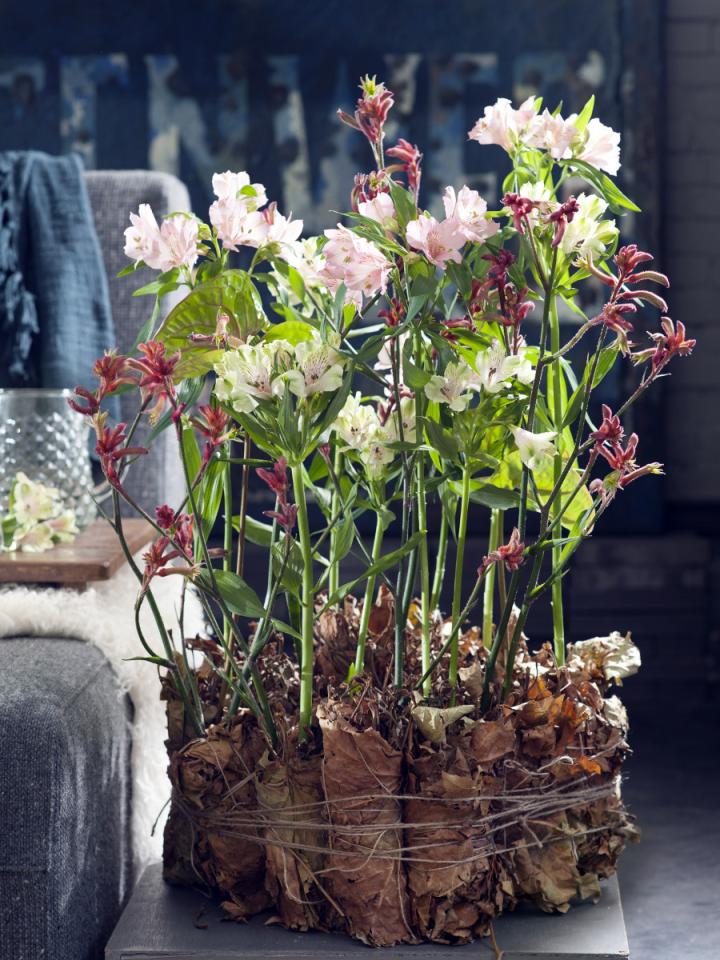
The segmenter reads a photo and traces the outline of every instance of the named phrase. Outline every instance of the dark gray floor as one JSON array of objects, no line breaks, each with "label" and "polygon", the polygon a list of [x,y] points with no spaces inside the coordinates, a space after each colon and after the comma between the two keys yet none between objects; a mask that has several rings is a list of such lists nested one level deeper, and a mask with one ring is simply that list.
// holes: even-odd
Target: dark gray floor
[{"label": "dark gray floor", "polygon": [[718,960],[720,956],[720,704],[698,707],[686,702],[673,703],[666,700],[652,708],[648,704],[631,710],[631,740],[635,753],[631,760],[624,793],[638,820],[643,833],[642,842],[624,852],[619,876],[632,960]]}]

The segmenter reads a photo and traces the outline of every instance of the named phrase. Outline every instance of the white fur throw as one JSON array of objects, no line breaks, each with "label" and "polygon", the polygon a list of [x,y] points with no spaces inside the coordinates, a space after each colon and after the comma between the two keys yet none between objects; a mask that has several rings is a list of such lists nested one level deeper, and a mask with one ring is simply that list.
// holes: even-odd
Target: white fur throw
[{"label": "white fur throw", "polygon": [[[159,698],[160,686],[157,668],[146,662],[126,659],[145,654],[134,629],[134,604],[139,584],[126,564],[111,580],[94,583],[83,592],[71,589],[14,587],[0,591],[0,637],[29,635],[73,638],[86,641],[100,649],[112,665],[123,691],[130,696],[134,709],[132,728],[132,830],[135,864],[138,871],[148,862],[159,859],[162,853],[162,833],[170,787],[166,772],[168,760],[164,747],[166,732],[164,705]],[[176,626],[181,577],[155,578],[153,591],[166,626]],[[186,636],[204,630],[198,601],[188,592],[185,613]],[[141,622],[146,638],[157,638],[156,649],[162,649],[149,605],[143,604]],[[152,827],[162,810],[162,815],[152,835]]]}]

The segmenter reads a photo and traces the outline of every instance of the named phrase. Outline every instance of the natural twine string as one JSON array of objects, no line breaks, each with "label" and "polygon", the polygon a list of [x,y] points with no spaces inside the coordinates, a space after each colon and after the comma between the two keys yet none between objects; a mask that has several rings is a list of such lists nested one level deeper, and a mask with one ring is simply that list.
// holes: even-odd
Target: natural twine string
[{"label": "natural twine string", "polygon": [[[174,803],[196,829],[299,853],[394,860],[400,859],[406,864],[426,864],[436,869],[463,865],[515,850],[578,838],[605,830],[606,826],[565,831],[547,819],[557,814],[571,811],[618,795],[619,775],[595,784],[586,776],[572,781],[541,788],[518,788],[498,794],[474,793],[466,796],[440,797],[417,794],[370,793],[271,808],[256,798],[252,804],[238,802],[228,809],[222,807],[238,791],[240,783],[228,789],[215,808],[201,811],[190,807],[176,788],[173,795]],[[474,808],[486,802],[496,809],[478,816],[473,808],[464,814],[459,808],[457,820],[409,821],[402,819],[375,821],[371,817],[389,815],[388,800],[399,810],[402,802],[425,803],[456,808],[468,805]],[[385,836],[412,831],[431,833],[435,830],[453,830],[463,836],[446,839],[380,848],[379,844]],[[330,834],[333,839],[343,840],[339,851],[325,844],[280,839],[275,832],[280,830],[302,833]],[[459,839],[472,841],[474,854],[462,859],[421,856],[423,852],[457,844]],[[499,845],[498,835],[505,837],[514,827],[536,836],[532,825],[551,828],[554,835],[528,842]],[[357,811],[359,821],[350,824],[333,822],[335,809],[345,815]],[[321,872],[328,873],[341,868],[332,865]],[[254,778],[254,774],[242,780],[245,787]],[[384,802],[382,807],[366,806],[375,801]],[[544,773],[543,768],[531,774]],[[570,758],[557,758],[567,763]]]}]

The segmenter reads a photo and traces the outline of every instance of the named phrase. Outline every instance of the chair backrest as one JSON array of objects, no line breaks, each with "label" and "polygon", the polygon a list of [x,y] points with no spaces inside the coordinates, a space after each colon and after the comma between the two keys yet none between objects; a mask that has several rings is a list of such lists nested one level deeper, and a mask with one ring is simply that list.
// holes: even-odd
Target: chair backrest
[{"label": "chair backrest", "polygon": [[[129,263],[123,252],[124,231],[129,224],[129,213],[137,211],[140,203],[148,203],[158,219],[173,211],[190,211],[190,199],[186,186],[175,177],[167,173],[139,170],[102,170],[86,172],[86,182],[109,282],[110,296],[118,350],[124,353],[130,348],[153,306],[153,298],[131,296],[137,287],[150,279],[150,274],[143,270],[136,281],[129,277],[117,279],[117,273]],[[184,488],[183,476],[171,430],[165,432],[153,446],[150,456],[134,466],[128,473],[128,489],[141,504],[151,511],[161,503],[180,504]],[[130,421],[136,412],[137,399],[132,393],[121,396],[122,418]],[[162,307],[167,311],[178,298],[166,297]],[[146,423],[140,431],[140,443],[148,428]]]}]

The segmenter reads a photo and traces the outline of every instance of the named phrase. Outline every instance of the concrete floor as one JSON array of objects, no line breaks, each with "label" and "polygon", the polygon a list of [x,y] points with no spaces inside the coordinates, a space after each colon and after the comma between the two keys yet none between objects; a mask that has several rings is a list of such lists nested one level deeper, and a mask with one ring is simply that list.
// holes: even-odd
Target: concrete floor
[{"label": "concrete floor", "polygon": [[643,832],[642,842],[624,852],[618,874],[630,945],[630,960],[718,960],[720,956],[720,724],[718,705],[701,707],[678,703],[672,713],[668,701],[658,704],[654,711],[647,704],[631,710],[631,742],[635,752],[630,762],[625,794]]}]

